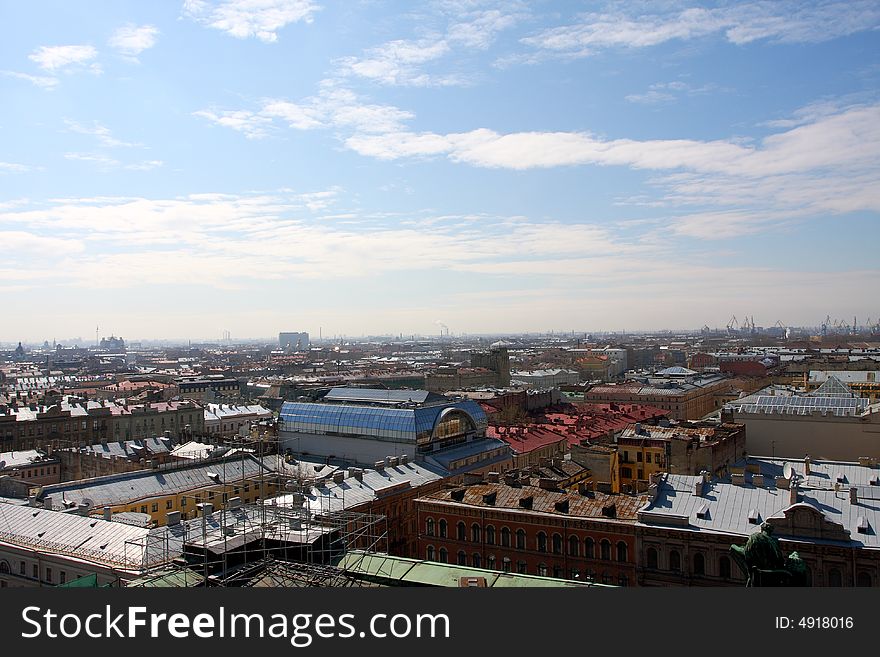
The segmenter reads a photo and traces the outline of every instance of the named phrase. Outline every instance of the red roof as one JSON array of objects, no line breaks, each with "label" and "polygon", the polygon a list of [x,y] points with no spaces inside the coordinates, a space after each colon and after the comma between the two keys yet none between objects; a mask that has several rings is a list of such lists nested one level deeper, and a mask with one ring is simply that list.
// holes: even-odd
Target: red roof
[{"label": "red roof", "polygon": [[552,431],[545,427],[529,425],[530,426],[491,426],[487,428],[486,436],[500,439],[508,443],[513,451],[518,454],[527,453],[548,445],[556,443],[567,438],[564,434]]}]

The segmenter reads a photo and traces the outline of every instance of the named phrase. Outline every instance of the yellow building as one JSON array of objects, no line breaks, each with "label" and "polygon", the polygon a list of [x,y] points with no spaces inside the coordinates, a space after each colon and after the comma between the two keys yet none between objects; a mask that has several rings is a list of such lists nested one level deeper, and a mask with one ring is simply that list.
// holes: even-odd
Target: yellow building
[{"label": "yellow building", "polygon": [[33,491],[39,503],[46,508],[61,509],[79,508],[91,515],[106,513],[135,512],[149,515],[151,522],[157,526],[165,525],[167,513],[178,511],[184,519],[197,516],[197,503],[211,502],[217,510],[224,508],[230,498],[239,498],[242,503],[252,503],[275,494],[278,490],[281,477],[278,472],[259,459],[249,454],[237,454],[228,458],[207,462],[123,473],[45,486]]}]

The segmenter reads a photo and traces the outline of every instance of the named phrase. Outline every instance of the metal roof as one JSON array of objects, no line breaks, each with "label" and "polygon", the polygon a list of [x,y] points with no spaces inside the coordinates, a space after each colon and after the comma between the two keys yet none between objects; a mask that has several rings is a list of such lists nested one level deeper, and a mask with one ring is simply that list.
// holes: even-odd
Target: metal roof
[{"label": "metal roof", "polygon": [[111,567],[139,571],[180,555],[182,551],[180,533],[171,528],[148,529],[105,520],[101,518],[83,516],[27,506],[0,505],[0,542],[38,551],[62,555]]},{"label": "metal roof", "polygon": [[392,390],[361,388],[336,387],[330,390],[323,399],[329,402],[364,402],[390,404],[397,404],[411,402],[423,404],[427,401],[446,401],[444,397],[425,390],[408,390],[402,389]]}]

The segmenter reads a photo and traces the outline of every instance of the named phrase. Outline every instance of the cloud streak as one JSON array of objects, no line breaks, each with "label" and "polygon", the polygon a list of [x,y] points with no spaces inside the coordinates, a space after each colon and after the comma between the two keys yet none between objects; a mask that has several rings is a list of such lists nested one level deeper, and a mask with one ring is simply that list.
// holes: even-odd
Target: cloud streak
[{"label": "cloud streak", "polygon": [[279,30],[290,24],[300,22],[311,23],[315,13],[321,8],[310,0],[226,0],[218,2],[209,0],[185,0],[182,13],[187,17],[207,27],[219,30],[239,39],[255,38],[266,43],[277,42]]}]

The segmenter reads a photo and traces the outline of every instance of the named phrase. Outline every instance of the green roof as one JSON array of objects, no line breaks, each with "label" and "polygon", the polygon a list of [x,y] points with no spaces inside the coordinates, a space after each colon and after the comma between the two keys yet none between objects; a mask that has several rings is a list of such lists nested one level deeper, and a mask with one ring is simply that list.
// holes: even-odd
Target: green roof
[{"label": "green roof", "polygon": [[132,587],[167,588],[182,588],[202,586],[206,577],[188,568],[172,568],[164,569],[131,581],[127,586]]},{"label": "green roof", "polygon": [[100,585],[98,583],[98,579],[96,574],[89,574],[91,575],[86,575],[57,586],[59,588],[90,588],[107,587],[111,586],[110,584]]},{"label": "green roof", "polygon": [[485,578],[487,587],[509,588],[514,587],[575,587],[594,586],[613,588],[609,586],[554,578],[501,572],[494,570],[455,565],[380,554],[367,553],[359,551],[350,551],[334,565],[354,576],[387,583],[396,582],[402,586],[422,586],[461,587],[460,578]]}]

